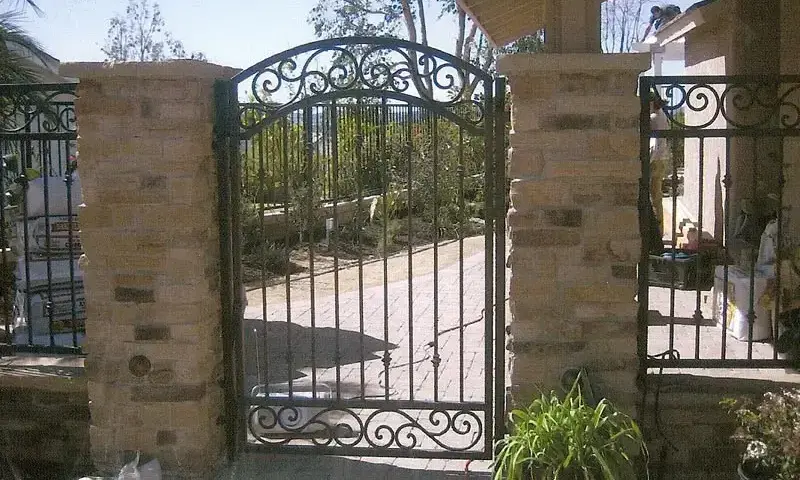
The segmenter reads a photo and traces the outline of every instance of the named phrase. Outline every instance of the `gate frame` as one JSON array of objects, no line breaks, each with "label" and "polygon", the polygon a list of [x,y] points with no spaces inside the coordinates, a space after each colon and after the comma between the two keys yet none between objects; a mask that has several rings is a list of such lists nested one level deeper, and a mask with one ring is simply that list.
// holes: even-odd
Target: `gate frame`
[{"label": "gate frame", "polygon": [[[446,52],[404,40],[380,37],[345,37],[313,42],[298,46],[269,57],[244,70],[229,80],[218,80],[214,87],[216,109],[213,146],[217,160],[220,243],[220,288],[223,349],[223,373],[221,381],[225,394],[226,445],[229,460],[233,461],[241,451],[263,450],[263,446],[248,447],[245,424],[250,405],[245,405],[240,392],[244,374],[242,321],[244,313],[242,275],[241,220],[239,206],[241,202],[240,121],[241,107],[238,97],[238,85],[265,67],[306,52],[323,51],[327,48],[364,45],[378,49],[405,49],[442,60],[463,74],[481,79],[487,95],[483,100],[483,116],[476,125],[484,137],[485,153],[485,264],[485,352],[484,444],[482,451],[455,452],[447,450],[433,451],[393,448],[380,452],[363,448],[276,445],[268,447],[272,453],[306,453],[328,455],[351,455],[420,458],[492,459],[496,440],[502,438],[506,429],[505,315],[506,289],[505,265],[506,245],[506,129],[507,125],[506,98],[506,78],[488,73]],[[311,95],[299,101],[292,101],[269,113],[276,118],[282,118],[287,113],[328,99],[369,97],[399,100],[418,105],[431,112],[451,117],[438,101],[417,96],[392,92],[391,88],[352,89],[348,87],[325,95]],[[402,411],[404,400],[381,402]],[[262,131],[268,122],[262,121],[250,128]],[[332,407],[339,403],[334,400],[325,404]]]},{"label": "gate frame", "polygon": [[[650,200],[650,139],[698,139],[702,150],[706,138],[730,140],[736,138],[760,139],[800,137],[800,119],[788,120],[780,118],[780,107],[784,106],[797,109],[797,105],[779,96],[777,105],[761,104],[757,96],[761,88],[795,85],[784,97],[797,90],[800,79],[798,75],[693,75],[689,76],[641,76],[639,82],[640,110],[640,164],[639,215],[642,246],[638,277],[638,305],[637,349],[640,377],[649,370],[669,368],[738,369],[756,368],[769,369],[798,368],[797,360],[780,359],[776,350],[771,358],[752,358],[752,334],[754,318],[750,319],[749,358],[726,358],[727,330],[723,331],[722,352],[715,358],[700,358],[698,353],[681,358],[680,352],[674,349],[652,354],[648,354],[649,330],[649,254],[647,242],[649,231],[645,211]],[[683,96],[678,98],[679,104],[668,109],[669,130],[653,129],[650,122],[650,102],[648,96],[659,87],[673,89]],[[722,250],[727,258],[733,237],[730,225],[734,219],[731,214],[736,208],[730,202],[731,168],[729,147],[723,166],[722,184],[726,198],[723,216]],[[675,117],[678,107],[713,117],[708,123],[699,125],[682,124]],[[738,122],[732,117],[753,108],[768,108],[772,109],[769,115],[750,122]],[[778,237],[782,237],[783,194],[785,186],[783,148],[782,143],[780,158],[781,170],[779,182],[781,203],[778,215]],[[725,128],[711,128],[712,122],[720,118],[726,121]],[[737,88],[748,91],[738,105],[736,94]],[[751,287],[749,315],[753,315],[755,301]],[[676,289],[677,278],[673,262],[671,288]],[[727,287],[723,294],[723,316],[727,311]],[[673,188],[677,189],[677,170],[673,167]],[[724,270],[723,283],[729,282],[727,261]],[[778,289],[780,293],[780,261],[776,273]],[[664,248],[664,252],[671,252],[674,261],[677,248]],[[699,352],[699,323],[695,340]],[[721,85],[723,90],[710,95],[714,88]],[[698,90],[707,97],[698,98]],[[776,303],[781,301],[778,293]]]}]

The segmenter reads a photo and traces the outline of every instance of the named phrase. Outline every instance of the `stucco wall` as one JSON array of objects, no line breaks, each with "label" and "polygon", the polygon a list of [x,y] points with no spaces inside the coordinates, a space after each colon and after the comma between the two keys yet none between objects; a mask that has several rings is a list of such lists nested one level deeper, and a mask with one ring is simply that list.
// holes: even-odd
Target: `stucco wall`
[{"label": "stucco wall", "polygon": [[[703,231],[718,239],[724,233],[716,231],[715,195],[719,189],[717,175],[722,179],[726,172],[726,159],[727,141],[723,138],[709,138],[702,141],[703,153],[703,169],[701,181],[700,156],[701,139],[686,139],[684,146],[684,193],[679,203],[682,211],[678,215],[677,221],[683,220],[686,214],[691,221],[699,220],[701,191],[702,195]],[[688,33],[686,40],[686,75],[725,75],[731,49],[731,29],[726,19],[720,19],[717,23],[708,28],[701,28]],[[690,109],[685,109],[687,125],[695,125],[703,123],[709,116],[709,110],[694,112]],[[709,128],[725,128],[727,123],[723,117],[719,117]],[[716,91],[720,94],[722,89],[717,86]],[[724,203],[724,188],[722,199]],[[666,226],[668,231],[672,226]]]},{"label": "stucco wall", "polygon": [[[777,193],[780,165],[779,158],[780,140],[763,137],[755,141],[751,138],[709,138],[703,141],[704,169],[701,180],[699,161],[701,141],[697,139],[687,139],[685,146],[684,194],[680,202],[679,221],[687,217],[693,221],[698,221],[702,186],[703,230],[717,237],[724,233],[715,231],[715,216],[721,213],[715,209],[715,197],[722,195],[721,202],[726,205],[725,192],[718,179],[725,178],[727,161],[730,174],[730,217],[732,222],[739,211],[742,199],[755,197],[758,204],[769,193]],[[715,7],[713,16],[709,13],[704,24],[688,33],[686,37],[686,75],[761,75],[778,74],[781,41],[779,9],[780,0],[765,0],[761,3],[742,0],[721,0]],[[735,92],[731,92],[724,107],[727,118],[747,123],[749,116],[764,114],[756,107],[743,112],[732,105]],[[688,125],[703,124],[718,107],[712,98],[710,107],[699,112],[685,111]],[[708,128],[730,128],[727,119],[721,115]],[[787,38],[784,49],[795,50],[797,43],[791,44],[791,38]],[[721,95],[726,86],[718,85],[713,88]],[[785,8],[794,10],[799,6],[787,4]],[[784,52],[784,57],[791,56],[791,52]],[[790,29],[798,28],[793,25],[785,25]]]}]

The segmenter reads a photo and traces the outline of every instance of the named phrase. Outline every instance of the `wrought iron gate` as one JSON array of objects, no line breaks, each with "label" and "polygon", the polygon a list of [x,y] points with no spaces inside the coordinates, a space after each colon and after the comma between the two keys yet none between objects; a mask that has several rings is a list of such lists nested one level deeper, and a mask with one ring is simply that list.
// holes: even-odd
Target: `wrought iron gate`
[{"label": "wrought iron gate", "polygon": [[231,452],[244,449],[348,455],[459,458],[491,458],[494,439],[502,432],[504,405],[505,198],[505,82],[446,53],[406,41],[384,38],[345,38],[312,43],[272,56],[217,86],[218,117],[216,138],[219,161],[223,300],[226,363]]},{"label": "wrought iron gate", "polygon": [[792,170],[800,144],[800,76],[705,76],[641,77],[641,157],[640,223],[644,240],[639,275],[639,353],[641,368],[713,368],[787,368],[798,363],[796,332],[800,310],[799,256],[796,175]]}]

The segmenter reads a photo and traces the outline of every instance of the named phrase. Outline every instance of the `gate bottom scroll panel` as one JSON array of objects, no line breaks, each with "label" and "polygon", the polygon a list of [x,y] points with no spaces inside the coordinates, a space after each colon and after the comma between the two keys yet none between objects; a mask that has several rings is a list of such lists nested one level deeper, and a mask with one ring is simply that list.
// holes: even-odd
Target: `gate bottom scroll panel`
[{"label": "gate bottom scroll panel", "polygon": [[247,413],[247,443],[271,446],[295,446],[330,447],[346,449],[367,449],[402,452],[412,450],[426,450],[456,452],[480,452],[484,449],[486,430],[486,410],[439,408],[392,408],[390,404],[383,408],[350,408],[341,406],[251,405]]}]

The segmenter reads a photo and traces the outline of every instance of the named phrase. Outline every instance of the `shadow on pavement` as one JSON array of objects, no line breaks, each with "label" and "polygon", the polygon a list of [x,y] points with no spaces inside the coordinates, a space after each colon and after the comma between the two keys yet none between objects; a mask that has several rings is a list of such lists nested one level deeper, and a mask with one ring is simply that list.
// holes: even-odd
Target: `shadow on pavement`
[{"label": "shadow on pavement", "polygon": [[[328,327],[317,327],[312,333],[312,329],[301,325],[275,321],[266,322],[256,319],[244,319],[243,324],[244,341],[245,390],[248,394],[253,387],[268,378],[270,384],[288,382],[290,375],[293,381],[307,376],[299,370],[315,365],[317,369],[332,368],[337,365],[336,356],[337,329]],[[397,349],[397,345],[354,331],[339,329],[338,335],[340,366],[359,363],[363,355],[365,362],[380,359],[384,351]],[[291,376],[286,354],[291,348]],[[312,339],[314,348],[312,358]],[[266,324],[266,338],[264,329]]]}]

